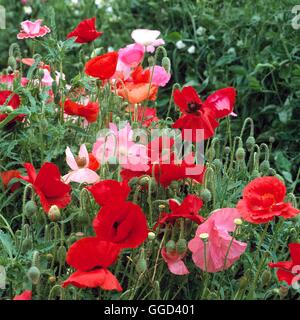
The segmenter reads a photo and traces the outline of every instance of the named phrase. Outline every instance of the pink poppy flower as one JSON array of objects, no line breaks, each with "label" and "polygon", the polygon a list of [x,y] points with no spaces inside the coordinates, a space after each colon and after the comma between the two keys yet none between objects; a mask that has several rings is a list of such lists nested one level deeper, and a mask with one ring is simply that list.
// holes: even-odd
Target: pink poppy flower
[{"label": "pink poppy flower", "polygon": [[42,21],[43,20],[39,19],[34,22],[27,20],[22,22],[21,25],[22,28],[20,32],[18,33],[17,38],[20,39],[34,38],[38,37],[42,37],[44,36],[51,31],[47,26],[43,26],[41,25]]},{"label": "pink poppy flower", "polygon": [[128,45],[124,48],[119,49],[119,60],[120,60],[125,64],[129,66],[136,66],[142,62],[144,55],[144,48],[141,44],[135,43],[133,44]]},{"label": "pink poppy flower", "polygon": [[166,249],[167,248],[163,248],[161,252],[162,256],[164,260],[167,264],[168,268],[170,272],[176,275],[184,275],[189,274],[189,270],[187,268],[185,264],[182,260],[184,258],[185,254],[186,253],[180,254],[175,250],[172,252],[168,253]]},{"label": "pink poppy flower", "polygon": [[153,68],[152,67],[148,68],[152,74],[152,70],[153,70],[152,83],[152,84],[157,86],[164,87],[169,81],[171,77],[170,73],[167,72],[163,67],[159,66],[155,65],[157,66],[154,66],[154,71]]},{"label": "pink poppy flower", "polygon": [[90,163],[90,158],[87,149],[84,143],[80,148],[78,157],[75,158],[69,147],[67,147],[66,152],[66,159],[67,163],[72,170],[72,171],[62,177],[65,183],[75,182],[80,183],[86,183],[91,184],[95,183],[99,181],[99,177],[97,173],[88,167]]},{"label": "pink poppy flower", "polygon": [[135,29],[131,34],[131,36],[135,42],[145,47],[147,52],[153,53],[155,51],[155,47],[165,44],[164,40],[160,38],[156,39],[160,36],[160,31],[156,30],[142,29]]},{"label": "pink poppy flower", "polygon": [[[190,241],[188,246],[192,253],[192,258],[194,262],[200,269],[205,270],[204,247],[204,242],[200,239],[199,235],[203,233],[208,233],[209,237],[206,246],[206,264],[208,272],[218,272],[229,268],[234,262],[238,260],[242,253],[246,250],[247,244],[233,239],[229,232],[233,232],[235,228],[234,220],[240,217],[240,213],[234,208],[224,208],[215,211],[204,223],[199,226],[196,232],[195,238]],[[226,254],[227,254],[226,264],[224,267]],[[230,250],[228,251],[230,244]]]},{"label": "pink poppy flower", "polygon": [[145,171],[149,168],[148,163],[147,147],[141,144],[133,142],[133,131],[129,123],[126,124],[125,127],[119,130],[115,124],[110,123],[109,127],[109,131],[98,138],[93,147],[92,153],[100,163],[106,163],[104,162],[114,163],[118,162],[124,169],[139,171]]}]

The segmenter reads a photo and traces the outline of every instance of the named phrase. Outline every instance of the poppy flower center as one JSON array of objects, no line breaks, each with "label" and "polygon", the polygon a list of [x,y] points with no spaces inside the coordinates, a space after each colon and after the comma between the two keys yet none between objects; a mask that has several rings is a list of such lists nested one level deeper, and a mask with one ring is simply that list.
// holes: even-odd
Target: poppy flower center
[{"label": "poppy flower center", "polygon": [[275,202],[275,198],[273,194],[269,193],[266,193],[262,195],[262,200],[264,205],[267,206],[272,206]]},{"label": "poppy flower center", "polygon": [[85,158],[83,157],[76,157],[76,158],[75,160],[78,166],[79,167],[81,168],[85,166],[86,164],[87,163]]},{"label": "poppy flower center", "polygon": [[190,102],[189,104],[188,102],[187,108],[188,106],[188,111],[186,112],[191,113],[196,113],[201,109],[202,105],[196,102]]}]

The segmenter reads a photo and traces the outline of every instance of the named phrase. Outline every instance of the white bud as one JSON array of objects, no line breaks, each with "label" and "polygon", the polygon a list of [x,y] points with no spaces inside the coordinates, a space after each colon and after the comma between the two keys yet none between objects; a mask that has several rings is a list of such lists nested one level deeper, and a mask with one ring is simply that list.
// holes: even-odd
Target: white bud
[{"label": "white bud", "polygon": [[234,224],[238,226],[242,225],[243,221],[241,220],[243,219],[238,218],[234,219]]},{"label": "white bud", "polygon": [[176,47],[180,50],[186,47],[185,43],[182,41],[180,40],[176,42]]},{"label": "white bud", "polygon": [[196,49],[194,45],[193,45],[189,47],[187,51],[188,51],[189,54],[194,54]]},{"label": "white bud", "polygon": [[201,240],[206,241],[208,240],[209,236],[209,234],[207,233],[201,233],[199,236]]}]

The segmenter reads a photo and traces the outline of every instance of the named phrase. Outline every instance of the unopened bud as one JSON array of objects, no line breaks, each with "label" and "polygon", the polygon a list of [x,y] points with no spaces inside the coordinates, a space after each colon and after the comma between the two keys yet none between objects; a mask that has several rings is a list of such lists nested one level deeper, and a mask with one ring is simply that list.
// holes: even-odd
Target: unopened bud
[{"label": "unopened bud", "polygon": [[173,240],[169,240],[166,244],[166,249],[167,253],[171,253],[176,250],[176,245],[174,241]]},{"label": "unopened bud", "polygon": [[226,155],[229,155],[231,151],[230,147],[226,146],[224,149]]},{"label": "unopened bud", "polygon": [[187,241],[184,239],[182,238],[178,240],[176,244],[176,251],[180,254],[184,254],[187,250]]},{"label": "unopened bud", "polygon": [[171,63],[169,58],[167,57],[163,57],[162,62],[162,67],[167,71],[165,72],[170,73],[171,67]]},{"label": "unopened bud", "polygon": [[246,288],[248,284],[248,278],[246,276],[242,276],[240,279],[239,284],[239,288],[242,290]]},{"label": "unopened bud", "polygon": [[209,189],[204,189],[202,190],[201,190],[200,194],[200,198],[206,203],[210,202],[212,197],[211,193]]},{"label": "unopened bud", "polygon": [[39,282],[40,278],[40,271],[37,267],[33,266],[28,270],[27,275],[29,279],[32,283],[33,284],[37,284]]},{"label": "unopened bud", "polygon": [[48,216],[51,221],[59,221],[61,216],[59,208],[55,205],[52,205],[50,208],[49,213],[48,211]]},{"label": "unopened bud", "polygon": [[65,263],[66,255],[67,254],[66,249],[64,246],[60,246],[57,251],[57,258],[58,262],[62,265]]},{"label": "unopened bud", "polygon": [[245,152],[244,148],[240,147],[239,147],[236,152],[236,160],[239,161],[243,161],[245,158]]},{"label": "unopened bud", "polygon": [[267,287],[269,285],[271,278],[271,274],[269,270],[264,270],[263,274],[262,275],[262,283],[264,287]]},{"label": "unopened bud", "polygon": [[25,204],[25,206],[24,208],[25,214],[28,218],[29,217],[33,216],[37,211],[37,207],[35,202],[31,200],[29,201]]},{"label": "unopened bud", "polygon": [[246,141],[246,147],[248,151],[252,151],[250,150],[254,147],[255,143],[256,142],[254,137],[253,136],[249,136]]},{"label": "unopened bud", "polygon": [[265,175],[267,175],[269,173],[270,165],[269,161],[268,160],[264,160],[260,165],[260,171]]},{"label": "unopened bud", "polygon": [[149,240],[153,240],[157,237],[156,236],[154,232],[149,232],[148,234],[148,238]]},{"label": "unopened bud", "polygon": [[221,170],[222,168],[222,161],[219,159],[214,159],[212,162],[212,163],[216,168],[217,170]]},{"label": "unopened bud", "polygon": [[234,224],[238,226],[242,225],[243,221],[241,220],[243,219],[238,218],[234,219]]},{"label": "unopened bud", "polygon": [[14,70],[18,69],[17,68],[17,64],[16,60],[14,56],[9,56],[8,61],[8,66],[12,68]]},{"label": "unopened bud", "polygon": [[144,176],[140,178],[139,181],[139,185],[144,186],[148,184],[150,180],[150,177],[148,176]]},{"label": "unopened bud", "polygon": [[48,279],[48,280],[50,283],[54,283],[56,281],[56,277],[54,276],[50,276]]},{"label": "unopened bud", "polygon": [[137,262],[136,267],[137,272],[140,274],[144,273],[147,269],[147,263],[144,257],[140,257]]},{"label": "unopened bud", "polygon": [[253,170],[251,174],[251,178],[254,179],[258,177],[260,177],[260,175],[259,171],[255,169],[256,170]]},{"label": "unopened bud", "polygon": [[209,237],[209,234],[207,233],[201,233],[199,236],[199,237],[203,242],[207,242]]},{"label": "unopened bud", "polygon": [[287,287],[281,286],[279,289],[279,293],[280,299],[284,299],[288,294],[289,288]]}]

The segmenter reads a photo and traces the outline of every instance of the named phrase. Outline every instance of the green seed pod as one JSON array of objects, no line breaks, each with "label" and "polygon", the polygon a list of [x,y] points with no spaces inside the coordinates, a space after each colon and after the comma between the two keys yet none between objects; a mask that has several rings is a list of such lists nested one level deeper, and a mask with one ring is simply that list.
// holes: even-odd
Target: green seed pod
[{"label": "green seed pod", "polygon": [[228,155],[229,155],[231,151],[230,147],[226,146],[224,149],[225,154]]},{"label": "green seed pod", "polygon": [[163,57],[162,62],[162,67],[167,71],[165,72],[170,73],[171,67],[171,63],[169,58],[167,57]]},{"label": "green seed pod", "polygon": [[239,147],[236,152],[235,157],[236,155],[236,159],[237,161],[241,161],[245,160],[245,152],[244,148],[240,147]]},{"label": "green seed pod", "polygon": [[186,253],[187,249],[187,241],[184,239],[182,238],[178,240],[176,244],[176,250],[179,254],[183,254]]},{"label": "green seed pod", "polygon": [[206,188],[206,189],[201,190],[200,194],[200,198],[205,202],[203,203],[207,203],[211,201],[212,197],[210,190]]},{"label": "green seed pod", "polygon": [[263,175],[267,175],[269,173],[270,165],[269,161],[268,160],[264,160],[260,165],[260,170]]},{"label": "green seed pod", "polygon": [[239,284],[239,289],[243,290],[244,289],[247,287],[248,283],[248,278],[246,276],[242,276],[240,279]]},{"label": "green seed pod", "polygon": [[24,211],[26,216],[29,217],[33,216],[37,211],[37,207],[35,202],[31,200],[29,201],[25,204]]},{"label": "green seed pod", "polygon": [[140,274],[144,273],[147,269],[147,263],[144,257],[140,257],[137,262],[136,267],[136,271]]},{"label": "green seed pod", "polygon": [[9,56],[8,61],[8,66],[10,67],[14,70],[18,69],[17,68],[17,62],[14,56]]},{"label": "green seed pod", "polygon": [[254,146],[256,142],[254,137],[253,136],[249,136],[246,141],[246,147],[248,151],[252,151],[251,150]]},{"label": "green seed pod", "polygon": [[216,168],[219,172],[222,168],[222,161],[219,159],[214,159],[212,162],[212,163]]},{"label": "green seed pod", "polygon": [[166,249],[167,253],[172,253],[175,249],[176,251],[176,246],[175,241],[171,240],[169,240],[166,244]]},{"label": "green seed pod", "polygon": [[61,265],[65,264],[66,256],[67,252],[65,247],[64,246],[60,246],[57,251],[57,259],[58,261]]},{"label": "green seed pod", "polygon": [[21,247],[21,251],[23,254],[31,250],[33,246],[33,243],[31,239],[29,238],[25,238],[22,243]]},{"label": "green seed pod", "polygon": [[260,175],[260,174],[258,170],[254,169],[251,174],[251,178],[254,179],[261,176]]},{"label": "green seed pod", "polygon": [[38,283],[40,279],[40,275],[41,275],[40,271],[37,267],[33,266],[28,270],[27,275],[32,284],[38,284]]},{"label": "green seed pod", "polygon": [[276,170],[272,168],[270,168],[268,174],[271,176],[275,176],[276,174]]},{"label": "green seed pod", "polygon": [[52,205],[50,208],[49,213],[48,211],[48,216],[51,221],[56,222],[54,221],[59,221],[61,217],[61,214],[59,209],[56,205]]},{"label": "green seed pod", "polygon": [[262,283],[264,287],[267,287],[269,285],[271,278],[271,274],[269,270],[264,270],[263,274],[262,275]]}]

